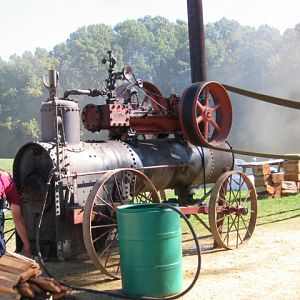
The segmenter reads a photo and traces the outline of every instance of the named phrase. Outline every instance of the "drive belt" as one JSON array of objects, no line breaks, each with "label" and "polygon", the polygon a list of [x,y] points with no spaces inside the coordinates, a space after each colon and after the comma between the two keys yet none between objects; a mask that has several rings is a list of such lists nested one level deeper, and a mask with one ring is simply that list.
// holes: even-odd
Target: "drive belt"
[{"label": "drive belt", "polygon": [[296,109],[300,109],[300,102],[281,98],[263,94],[258,93],[243,89],[224,84],[222,84],[226,90],[235,93],[248,97],[265,102],[277,105],[291,108]]},{"label": "drive belt", "polygon": [[[224,88],[228,91],[241,95],[261,101],[272,104],[290,108],[295,109],[300,109],[300,102],[272,96],[251,91],[239,88],[225,84],[222,84]],[[220,151],[243,155],[248,156],[252,156],[268,158],[272,158],[292,160],[300,160],[300,155],[294,154],[275,154],[256,152],[247,151],[236,149],[231,149],[233,148],[227,149],[221,148],[210,145],[205,145],[209,148]]]},{"label": "drive belt", "polygon": [[243,150],[235,149],[229,148],[231,149],[222,148],[210,145],[205,145],[205,147],[215,150],[219,151],[226,152],[243,155],[248,156],[261,157],[268,158],[272,158],[290,160],[300,160],[300,155],[296,154],[274,154],[258,152],[245,151]]}]

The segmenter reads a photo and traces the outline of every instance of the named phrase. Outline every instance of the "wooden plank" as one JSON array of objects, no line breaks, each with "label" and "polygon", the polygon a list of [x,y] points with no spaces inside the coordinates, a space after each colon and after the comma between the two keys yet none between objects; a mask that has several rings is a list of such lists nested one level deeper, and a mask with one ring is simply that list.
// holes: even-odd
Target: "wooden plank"
[{"label": "wooden plank", "polygon": [[39,276],[37,275],[41,275],[41,270],[30,268],[29,269],[25,271],[20,274],[21,280],[22,281],[24,282],[28,280],[29,278]]},{"label": "wooden plank", "polygon": [[282,184],[282,195],[284,195],[297,194],[298,192],[297,186],[296,182],[292,181],[283,181]]},{"label": "wooden plank", "polygon": [[22,297],[21,296],[16,290],[15,293],[8,293],[0,292],[0,299],[3,300],[18,300]]},{"label": "wooden plank", "polygon": [[5,266],[0,264],[0,271],[2,271],[9,272],[15,274],[19,274],[19,276],[22,272],[22,270],[16,269],[13,267],[9,266]]},{"label": "wooden plank", "polygon": [[25,261],[23,261],[17,258],[10,256],[6,254],[4,254],[0,259],[0,264],[3,266],[14,267],[12,268],[18,269],[22,271],[26,271],[32,264],[32,263]]},{"label": "wooden plank", "polygon": [[284,180],[287,181],[300,181],[300,173],[285,173],[284,176]]},{"label": "wooden plank", "polygon": [[269,174],[271,173],[270,169],[270,165],[268,164],[263,164],[261,165],[256,165],[252,167],[252,171],[254,176],[270,175]]},{"label": "wooden plank", "polygon": [[33,283],[37,285],[41,288],[47,291],[59,293],[61,292],[61,288],[59,283],[55,280],[51,278],[48,278],[38,277],[36,278],[31,278],[27,281],[30,283]]},{"label": "wooden plank", "polygon": [[300,182],[295,182],[298,190],[299,193],[300,191]]},{"label": "wooden plank", "polygon": [[300,162],[300,158],[300,154],[292,154],[290,155],[297,156],[299,157],[299,160],[289,160],[288,158],[284,159],[284,163],[287,163],[296,164]]},{"label": "wooden plank", "polygon": [[62,291],[59,293],[52,293],[53,300],[56,300],[61,299],[67,295],[67,291]]},{"label": "wooden plank", "polygon": [[272,179],[271,175],[262,175],[260,176],[255,176],[254,179],[255,182],[255,186],[259,187],[260,186],[267,186],[265,185],[270,184],[272,183]]},{"label": "wooden plank", "polygon": [[282,183],[283,180],[284,182],[284,173],[282,172],[278,173],[272,173],[271,176],[272,182],[276,184],[281,183]]},{"label": "wooden plank", "polygon": [[13,280],[15,282],[15,286],[19,281],[20,279],[20,275],[18,274],[12,273],[8,271],[0,271],[0,276]]},{"label": "wooden plank", "polygon": [[287,173],[300,173],[300,162],[298,163],[284,163],[283,168],[283,170]]},{"label": "wooden plank", "polygon": [[40,287],[35,284],[31,283],[29,283],[30,288],[33,292],[37,294],[41,294],[43,291]]},{"label": "wooden plank", "polygon": [[282,189],[297,189],[297,187],[296,182],[292,181],[283,181],[282,184]]},{"label": "wooden plank", "polygon": [[2,276],[0,276],[0,292],[10,293],[15,294],[15,288],[14,290],[15,284],[16,283],[12,280],[8,278],[6,278]]},{"label": "wooden plank", "polygon": [[282,196],[282,183],[274,183],[274,191],[273,198],[281,198]]},{"label": "wooden plank", "polygon": [[284,189],[286,190],[282,190],[282,196],[286,196],[299,194],[298,193],[298,191],[294,190],[290,190]]},{"label": "wooden plank", "polygon": [[61,292],[59,293],[52,293],[53,299],[60,299],[62,298],[68,294],[70,294],[72,290],[69,288],[65,286],[61,285]]},{"label": "wooden plank", "polygon": [[32,298],[36,295],[35,294],[33,290],[31,290],[30,285],[28,283],[24,282],[25,283],[20,283],[17,288],[18,288],[19,291],[22,296]]},{"label": "wooden plank", "polygon": [[5,254],[8,256],[10,256],[21,259],[21,260],[30,262],[30,263],[38,265],[35,261],[35,260],[32,259],[25,256],[21,255],[17,253],[12,252],[8,250],[7,250]]}]

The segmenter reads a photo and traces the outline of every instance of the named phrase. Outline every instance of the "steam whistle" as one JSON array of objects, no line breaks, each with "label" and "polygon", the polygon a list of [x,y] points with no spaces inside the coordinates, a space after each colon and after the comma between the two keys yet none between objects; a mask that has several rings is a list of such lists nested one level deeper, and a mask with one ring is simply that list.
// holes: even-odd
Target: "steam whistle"
[{"label": "steam whistle", "polygon": [[44,86],[48,89],[49,93],[49,100],[53,100],[52,101],[56,98],[57,98],[57,87],[59,80],[59,73],[54,68],[53,70],[49,70],[48,75],[48,83],[46,80],[45,76],[43,76],[43,82]]}]

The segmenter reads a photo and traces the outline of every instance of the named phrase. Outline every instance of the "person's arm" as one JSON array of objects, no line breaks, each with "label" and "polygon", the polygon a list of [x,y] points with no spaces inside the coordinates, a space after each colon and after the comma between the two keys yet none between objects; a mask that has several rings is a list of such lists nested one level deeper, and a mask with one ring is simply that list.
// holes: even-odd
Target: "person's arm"
[{"label": "person's arm", "polygon": [[19,204],[12,203],[10,206],[14,223],[18,234],[20,237],[23,243],[23,252],[22,254],[28,257],[31,257],[31,249],[29,240],[25,224],[24,220],[21,213],[21,209]]}]

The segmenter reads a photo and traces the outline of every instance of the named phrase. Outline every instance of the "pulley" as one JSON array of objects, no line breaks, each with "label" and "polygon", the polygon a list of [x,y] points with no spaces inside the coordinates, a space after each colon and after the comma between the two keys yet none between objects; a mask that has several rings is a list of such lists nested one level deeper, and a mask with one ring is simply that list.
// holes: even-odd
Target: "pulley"
[{"label": "pulley", "polygon": [[232,108],[230,99],[228,94],[224,87],[220,83],[211,81],[213,82],[198,82],[191,85],[185,89],[181,97],[179,105],[179,119],[182,132],[185,138],[192,144],[200,146],[217,146],[224,143],[230,132],[232,121]]}]

